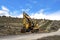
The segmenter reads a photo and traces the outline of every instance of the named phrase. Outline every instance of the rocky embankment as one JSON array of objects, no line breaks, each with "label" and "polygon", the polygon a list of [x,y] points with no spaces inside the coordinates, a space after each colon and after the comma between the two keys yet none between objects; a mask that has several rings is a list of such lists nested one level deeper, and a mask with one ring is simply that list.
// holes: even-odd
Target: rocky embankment
[{"label": "rocky embankment", "polygon": [[[22,22],[22,18],[16,18],[8,17],[2,16],[4,17],[0,17],[0,35],[12,35],[21,34],[20,31],[22,26],[23,26]],[[57,31],[60,27],[60,21],[53,20],[55,21],[51,20],[39,19],[34,19],[35,20],[36,20],[39,25],[39,31],[40,33],[45,31],[49,32],[53,31]],[[32,20],[33,20],[33,19],[32,19]]]}]

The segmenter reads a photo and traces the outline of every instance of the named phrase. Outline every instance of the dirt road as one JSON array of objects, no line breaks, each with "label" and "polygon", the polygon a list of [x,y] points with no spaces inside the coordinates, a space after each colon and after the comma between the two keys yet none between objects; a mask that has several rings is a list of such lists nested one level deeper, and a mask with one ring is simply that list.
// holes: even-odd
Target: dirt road
[{"label": "dirt road", "polygon": [[49,36],[60,35],[60,28],[58,31],[49,33],[37,33],[26,35],[14,35],[10,36],[0,37],[0,40],[36,40],[36,39]]}]

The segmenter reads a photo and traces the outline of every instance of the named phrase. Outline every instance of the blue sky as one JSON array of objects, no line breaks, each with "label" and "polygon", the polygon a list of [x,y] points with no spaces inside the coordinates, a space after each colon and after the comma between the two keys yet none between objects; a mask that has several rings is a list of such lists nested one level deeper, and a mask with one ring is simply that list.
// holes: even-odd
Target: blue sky
[{"label": "blue sky", "polygon": [[[59,16],[58,15],[60,14],[60,0],[0,0],[0,15],[6,15],[6,16],[15,16],[15,17],[22,17],[22,11],[26,11],[28,15],[29,14],[31,17],[40,18],[41,17],[41,18],[46,18],[46,19],[49,19],[48,16],[50,17],[50,16],[57,17],[59,19]],[[3,10],[5,10],[4,12]],[[40,15],[39,17],[38,15]],[[55,16],[56,15],[56,16]],[[37,17],[38,16],[38,17]],[[47,17],[47,18],[46,17]],[[53,19],[53,18],[52,19]]]}]

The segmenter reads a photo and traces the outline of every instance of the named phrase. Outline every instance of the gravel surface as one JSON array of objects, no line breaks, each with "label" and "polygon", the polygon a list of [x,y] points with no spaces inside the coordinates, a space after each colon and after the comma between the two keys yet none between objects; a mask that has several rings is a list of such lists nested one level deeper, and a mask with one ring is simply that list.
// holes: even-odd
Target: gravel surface
[{"label": "gravel surface", "polygon": [[60,35],[60,28],[58,31],[49,33],[36,33],[24,35],[14,35],[8,36],[0,37],[0,40],[34,40],[45,37],[57,35]]},{"label": "gravel surface", "polygon": [[55,36],[43,37],[45,38],[37,39],[38,40],[60,40],[60,36],[55,35]]}]

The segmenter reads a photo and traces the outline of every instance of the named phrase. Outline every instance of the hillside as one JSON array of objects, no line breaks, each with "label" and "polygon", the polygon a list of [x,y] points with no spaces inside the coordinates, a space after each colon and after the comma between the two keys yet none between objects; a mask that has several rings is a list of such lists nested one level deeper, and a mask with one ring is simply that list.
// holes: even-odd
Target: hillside
[{"label": "hillside", "polygon": [[[3,16],[1,17],[0,15],[0,35],[10,35],[17,34],[21,34],[20,31],[21,27],[23,26],[22,21],[23,23],[22,18],[16,18]],[[44,32],[43,31],[49,32],[56,31],[60,28],[60,21],[53,20],[55,21],[51,20],[41,19],[33,19],[31,20],[36,20],[39,25],[40,29],[39,33],[40,32]]]}]

